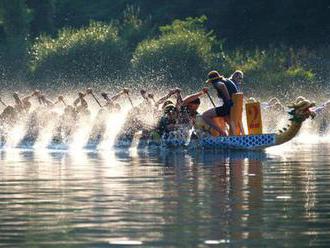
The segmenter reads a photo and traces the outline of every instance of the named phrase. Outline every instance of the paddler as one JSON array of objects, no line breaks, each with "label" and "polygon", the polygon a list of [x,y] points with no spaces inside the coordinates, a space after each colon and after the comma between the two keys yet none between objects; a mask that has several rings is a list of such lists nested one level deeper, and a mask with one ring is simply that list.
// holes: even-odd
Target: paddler
[{"label": "paddler", "polygon": [[243,72],[240,70],[236,70],[229,78],[228,80],[231,80],[235,85],[238,91],[238,92],[242,92],[242,83],[244,76]]},{"label": "paddler", "polygon": [[30,101],[31,98],[36,96],[37,98],[40,94],[40,91],[38,90],[34,90],[31,95],[26,96],[21,99],[18,94],[19,93],[15,92],[13,93],[13,97],[15,101],[15,105],[14,108],[19,112],[29,112],[30,109],[32,105]]},{"label": "paddler", "polygon": [[[179,123],[182,124],[194,125],[198,114],[198,109],[201,103],[200,98],[200,97],[208,93],[208,88],[204,87],[202,90],[196,93],[187,96],[181,100],[181,104],[179,104]],[[178,100],[179,102],[179,97]]]},{"label": "paddler", "polygon": [[77,97],[73,103],[73,105],[75,109],[78,114],[89,115],[90,113],[88,109],[88,104],[86,100],[84,98],[88,93],[89,92],[83,93],[85,92],[79,92],[78,95],[78,99]]},{"label": "paddler", "polygon": [[[152,100],[153,104],[154,112],[154,118],[158,119],[162,116],[167,105],[173,105],[177,108],[179,103],[180,104],[182,103],[181,94],[181,89],[179,88],[175,88],[170,90],[169,90],[168,94],[156,101],[153,94],[148,94],[148,98]],[[175,96],[176,100],[176,103],[169,99],[172,97]]]},{"label": "paddler", "polygon": [[108,111],[113,112],[119,112],[121,110],[121,106],[117,103],[115,101],[119,99],[122,95],[130,93],[128,92],[130,91],[126,88],[125,88],[119,92],[111,97],[109,97],[107,93],[103,92],[102,91],[101,95],[105,100],[106,102],[104,106]]},{"label": "paddler", "polygon": [[5,108],[0,115],[0,125],[9,124],[9,125],[14,124],[17,119],[18,115],[18,114],[14,107],[10,106],[6,106]]},{"label": "paddler", "polygon": [[169,132],[174,130],[178,127],[177,122],[177,115],[178,113],[176,108],[174,104],[168,104],[164,109],[164,115],[161,117],[157,126],[157,130],[160,136],[161,136],[165,133],[169,133]]},{"label": "paddler", "polygon": [[236,85],[231,80],[227,79],[214,70],[208,73],[208,79],[206,82],[210,84],[214,87],[217,92],[218,97],[223,103],[221,106],[210,109],[203,113],[202,116],[205,122],[214,129],[222,135],[226,135],[226,132],[219,127],[213,120],[216,117],[220,117],[224,118],[227,123],[230,124],[230,112],[232,105],[233,107],[232,95],[238,92]]},{"label": "paddler", "polygon": [[5,107],[1,113],[0,116],[0,126],[9,125],[10,125],[14,124],[17,119],[18,115],[18,113],[16,109],[12,106],[8,105],[0,98],[0,103]]}]

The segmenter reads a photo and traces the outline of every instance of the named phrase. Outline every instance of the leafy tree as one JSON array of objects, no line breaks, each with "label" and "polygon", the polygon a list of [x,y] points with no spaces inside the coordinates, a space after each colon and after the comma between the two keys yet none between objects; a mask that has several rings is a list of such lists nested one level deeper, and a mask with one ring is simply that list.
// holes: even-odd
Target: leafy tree
[{"label": "leafy tree", "polygon": [[145,20],[141,15],[140,8],[133,5],[128,5],[124,11],[122,17],[117,21],[117,25],[119,29],[119,34],[123,40],[127,42],[129,49],[133,51],[136,48],[137,44],[147,37],[153,30],[150,23],[150,19],[146,18]]},{"label": "leafy tree", "polygon": [[[246,92],[254,92],[254,95],[270,95],[276,92],[277,96],[286,96],[288,88],[292,89],[289,93],[297,94],[297,91],[304,89],[305,93],[315,88],[315,73],[302,64],[296,57],[299,55],[291,49],[283,48],[270,48],[266,50],[255,49],[257,50],[246,50],[240,49],[226,54],[224,66],[225,71],[230,72],[239,69],[246,73],[246,77],[244,81],[246,85]],[[290,98],[295,96],[289,95]]]},{"label": "leafy tree", "polygon": [[205,75],[208,69],[214,60],[214,55],[212,52],[212,47],[214,43],[214,37],[206,32],[202,27],[203,23],[207,20],[205,16],[200,18],[189,18],[184,21],[174,21],[171,25],[165,26],[160,28],[161,34],[159,38],[147,40],[139,44],[133,55],[132,64],[136,71],[143,73],[146,77],[151,74],[163,76],[166,80],[174,82],[183,82],[200,81]]},{"label": "leafy tree", "polygon": [[118,36],[118,30],[115,26],[97,22],[91,22],[90,26],[78,30],[74,29],[64,29],[60,31],[57,38],[53,39],[47,36],[41,36],[33,46],[31,50],[32,57],[31,60],[31,71],[35,79],[42,80],[47,80],[51,82],[55,80],[61,80],[75,82],[84,82],[96,79],[113,79],[120,76],[120,71],[126,69],[129,60],[126,51],[127,50],[125,45]]}]

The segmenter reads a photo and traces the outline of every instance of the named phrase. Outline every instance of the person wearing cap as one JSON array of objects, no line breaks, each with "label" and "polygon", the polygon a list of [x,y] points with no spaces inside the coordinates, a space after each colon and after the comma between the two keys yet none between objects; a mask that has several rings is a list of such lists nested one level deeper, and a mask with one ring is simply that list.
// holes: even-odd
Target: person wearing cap
[{"label": "person wearing cap", "polygon": [[198,109],[200,105],[201,101],[200,102],[200,97],[208,93],[208,88],[204,87],[202,90],[196,93],[187,96],[181,100],[179,101],[182,102],[178,105],[179,113],[179,123],[182,124],[189,124],[194,125],[198,114]]},{"label": "person wearing cap", "polygon": [[229,123],[229,119],[230,111],[231,107],[233,106],[232,95],[238,92],[236,85],[231,81],[222,76],[215,70],[208,73],[208,80],[205,82],[212,84],[216,91],[219,98],[223,103],[223,105],[218,107],[213,108],[208,110],[202,114],[202,117],[206,123],[217,131],[222,135],[227,135],[221,128],[217,126],[213,119],[213,118],[217,117],[221,117],[225,118],[226,122]]},{"label": "person wearing cap", "polygon": [[174,130],[177,126],[177,110],[174,104],[168,104],[164,109],[164,114],[160,119],[158,123],[157,128],[159,135],[161,136],[165,133],[167,133]]},{"label": "person wearing cap", "polygon": [[55,102],[54,102],[47,98],[44,94],[40,94],[38,98],[40,104],[45,106],[48,107],[52,107],[57,103]]}]

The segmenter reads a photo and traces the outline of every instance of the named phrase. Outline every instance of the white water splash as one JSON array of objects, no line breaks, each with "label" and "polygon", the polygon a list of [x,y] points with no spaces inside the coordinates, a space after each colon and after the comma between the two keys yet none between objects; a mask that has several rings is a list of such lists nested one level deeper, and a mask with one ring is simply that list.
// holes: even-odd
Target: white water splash
[{"label": "white water splash", "polygon": [[46,126],[40,130],[39,135],[33,147],[36,148],[40,149],[41,148],[45,148],[51,143],[54,133],[55,126],[55,122],[51,121],[49,122],[48,122]]},{"label": "white water splash", "polygon": [[124,123],[125,123],[127,116],[127,112],[123,112],[125,113],[113,113],[108,116],[106,124],[106,130],[103,138],[101,142],[98,146],[97,148],[103,150],[108,150],[112,148],[115,143],[116,139],[116,138],[121,130]]},{"label": "white water splash", "polygon": [[84,148],[89,140],[90,134],[94,125],[94,121],[90,121],[95,119],[95,117],[88,117],[84,118],[81,118],[77,130],[74,132],[72,140],[69,145],[69,150],[80,150]]},{"label": "white water splash", "polygon": [[15,148],[20,143],[24,136],[26,132],[25,124],[24,122],[16,125],[7,133],[5,146],[3,147],[8,148]]}]

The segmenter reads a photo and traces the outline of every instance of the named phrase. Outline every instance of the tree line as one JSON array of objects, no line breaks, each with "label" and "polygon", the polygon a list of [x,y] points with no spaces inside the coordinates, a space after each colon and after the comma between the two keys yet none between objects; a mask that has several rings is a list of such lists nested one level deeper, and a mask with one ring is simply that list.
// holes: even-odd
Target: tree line
[{"label": "tree line", "polygon": [[78,0],[0,0],[0,72],[3,77],[27,77],[33,82],[38,81],[57,80],[61,78],[75,79],[114,78],[124,75],[138,74],[142,77],[154,72],[161,73],[167,81],[183,81],[200,80],[208,69],[218,67],[227,74],[234,69],[243,69],[249,73],[251,82],[259,80],[268,85],[286,82],[309,82],[328,77],[329,62],[324,59],[329,52],[328,44],[330,33],[330,1],[288,0],[208,0],[204,1],[188,0],[177,1],[125,0],[100,0],[96,1]]},{"label": "tree line", "polygon": [[247,45],[267,45],[271,43],[283,43],[299,45],[307,45],[324,44],[328,42],[330,37],[330,2],[326,0],[318,0],[314,1],[306,0],[214,0],[199,1],[193,0],[171,1],[137,0],[99,0],[95,1],[77,0],[1,0],[1,14],[0,37],[2,41],[11,38],[14,34],[28,35],[33,38],[43,33],[55,34],[57,30],[67,27],[79,28],[88,25],[90,20],[109,22],[120,17],[121,13],[130,5],[140,8],[142,17],[150,18],[153,28],[170,23],[175,19],[181,19],[206,15],[208,19],[207,28],[214,30],[219,37],[228,40],[228,44],[232,44],[236,46]]}]

